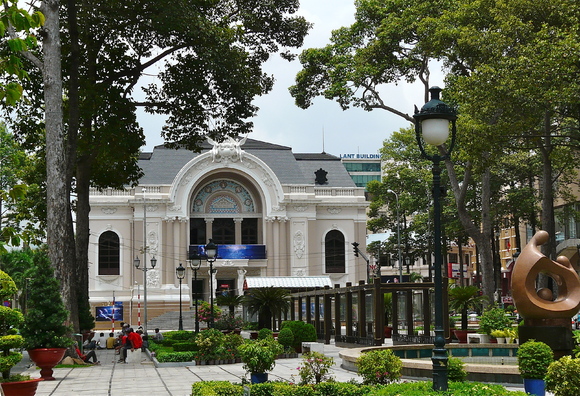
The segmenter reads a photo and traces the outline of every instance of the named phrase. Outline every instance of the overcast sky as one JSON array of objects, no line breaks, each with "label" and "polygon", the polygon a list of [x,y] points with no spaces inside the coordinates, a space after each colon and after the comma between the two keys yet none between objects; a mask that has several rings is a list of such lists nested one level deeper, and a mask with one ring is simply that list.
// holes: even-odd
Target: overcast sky
[{"label": "overcast sky", "polygon": [[[276,82],[272,91],[254,102],[260,107],[258,115],[253,120],[255,129],[249,136],[250,138],[291,147],[295,153],[319,153],[323,151],[337,156],[349,153],[376,153],[380,148],[384,139],[401,127],[406,127],[410,124],[401,118],[379,109],[369,113],[355,107],[343,112],[336,102],[321,98],[317,98],[309,109],[303,110],[295,106],[293,100],[288,91],[288,87],[293,85],[296,73],[301,69],[299,61],[288,62],[274,54],[265,66],[265,71],[274,75]],[[314,25],[305,41],[304,48],[321,47],[327,44],[332,30],[352,24],[355,11],[354,0],[302,0],[299,13]],[[387,103],[411,114],[415,105],[422,106],[422,87],[417,84],[402,84],[387,87],[388,97],[383,98]],[[154,146],[163,143],[160,133],[164,117],[147,115],[140,113],[139,120],[146,134],[146,145],[143,151],[151,151]],[[443,86],[443,82],[432,75],[430,84]]]}]

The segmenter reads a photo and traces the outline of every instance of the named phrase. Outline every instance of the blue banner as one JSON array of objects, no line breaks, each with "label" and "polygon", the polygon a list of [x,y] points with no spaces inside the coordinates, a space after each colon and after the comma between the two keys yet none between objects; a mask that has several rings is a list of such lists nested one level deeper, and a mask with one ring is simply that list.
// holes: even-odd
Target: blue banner
[{"label": "blue banner", "polygon": [[112,321],[113,317],[113,313],[114,311],[114,320],[119,321],[123,320],[123,302],[115,302],[115,306],[113,310],[113,306],[105,306],[95,307],[96,311],[95,318],[96,321]]},{"label": "blue banner", "polygon": [[[217,259],[266,259],[266,245],[231,245],[217,245]],[[189,245],[189,258],[193,259],[196,255],[205,260],[205,245]]]}]

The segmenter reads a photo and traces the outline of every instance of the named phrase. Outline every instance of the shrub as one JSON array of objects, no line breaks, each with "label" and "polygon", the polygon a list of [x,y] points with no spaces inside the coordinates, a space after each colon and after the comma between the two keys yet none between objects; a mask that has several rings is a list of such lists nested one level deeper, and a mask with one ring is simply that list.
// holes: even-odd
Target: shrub
[{"label": "shrub", "polygon": [[517,353],[518,364],[521,377],[525,379],[544,379],[548,368],[554,359],[552,350],[546,343],[530,340],[519,346]]},{"label": "shrub", "polygon": [[278,342],[286,348],[284,349],[289,349],[292,345],[294,341],[294,335],[292,331],[289,327],[285,327],[280,330],[278,337]]},{"label": "shrub", "polygon": [[191,331],[177,330],[179,331],[172,331],[166,332],[163,334],[164,338],[164,340],[169,339],[167,340],[186,341],[190,341],[194,339],[195,337],[195,333]]},{"label": "shrub", "polygon": [[402,369],[402,363],[400,358],[395,355],[391,350],[387,349],[381,350],[373,350],[360,355],[356,362],[358,369],[358,375],[362,376],[365,384],[387,384],[400,378]]},{"label": "shrub", "polygon": [[273,337],[273,331],[267,328],[263,328],[258,331],[258,339],[263,339],[271,337]]},{"label": "shrub", "polygon": [[326,381],[331,379],[329,372],[334,363],[334,359],[331,357],[327,357],[323,354],[318,352],[310,352],[303,355],[302,365],[298,369],[301,380],[301,384],[307,384],[311,383],[318,384],[323,381]]},{"label": "shrub", "polygon": [[227,381],[206,381],[204,382],[197,382],[193,383],[191,396],[243,396],[243,387],[240,385],[236,385],[231,383]]},{"label": "shrub", "polygon": [[413,382],[395,383],[385,387],[372,393],[373,396],[464,396],[528,396],[525,392],[515,391],[508,391],[503,386],[495,384],[489,384],[470,382],[449,382],[449,392],[434,391],[432,382],[423,381]]},{"label": "shrub", "polygon": [[[22,313],[9,307],[4,306],[0,306],[0,371],[2,374],[2,378],[6,380],[10,377],[10,371],[22,358],[22,354],[15,351],[23,346],[24,341],[22,336],[11,334],[11,328],[18,327],[22,324],[24,319]],[[9,275],[3,271],[0,271],[0,280],[1,284],[0,293],[0,297],[4,301],[12,298],[16,293],[17,289],[15,283]]]},{"label": "shrub", "polygon": [[173,350],[176,352],[192,351],[196,351],[199,349],[196,343],[188,342],[176,342],[173,346]]},{"label": "shrub", "polygon": [[491,308],[483,312],[479,323],[480,329],[482,333],[490,335],[492,330],[502,330],[511,327],[512,321],[506,314],[505,310],[495,307],[497,308]]},{"label": "shrub", "polygon": [[574,359],[569,356],[565,356],[549,365],[545,378],[547,390],[553,392],[557,396],[576,396],[580,395],[580,368],[580,359]]},{"label": "shrub", "polygon": [[192,352],[160,352],[156,357],[160,363],[165,362],[187,362],[194,361],[196,357],[196,352],[190,351]]},{"label": "shrub", "polygon": [[216,329],[208,329],[202,331],[197,335],[196,342],[198,346],[199,354],[199,358],[202,360],[210,360],[217,359],[221,358],[220,354],[222,353],[224,348],[225,342],[225,335],[220,331]]},{"label": "shrub", "polygon": [[241,317],[228,314],[223,314],[214,322],[214,328],[221,330],[228,330],[241,329],[244,325],[244,321]]},{"label": "shrub", "polygon": [[314,326],[310,324],[300,321],[284,321],[281,326],[281,330],[285,328],[289,328],[292,330],[294,337],[294,341],[292,346],[297,350],[301,348],[302,342],[312,342],[316,341],[316,332]]},{"label": "shrub", "polygon": [[464,363],[461,359],[454,357],[449,357],[448,362],[448,380],[456,382],[461,382],[465,380],[467,376],[467,372],[464,368]]},{"label": "shrub", "polygon": [[282,352],[283,348],[277,341],[272,338],[268,338],[254,341],[249,340],[238,347],[238,351],[244,365],[245,370],[250,373],[265,373],[272,370],[275,365],[275,358]]}]

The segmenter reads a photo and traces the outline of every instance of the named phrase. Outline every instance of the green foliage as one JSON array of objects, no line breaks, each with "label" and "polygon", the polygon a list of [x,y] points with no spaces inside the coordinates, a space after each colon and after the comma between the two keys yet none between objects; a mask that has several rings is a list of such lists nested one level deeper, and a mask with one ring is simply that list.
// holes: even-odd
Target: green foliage
[{"label": "green foliage", "polygon": [[438,391],[434,391],[432,382],[426,381],[420,381],[418,382],[405,382],[392,384],[373,392],[373,396],[526,396],[526,392],[514,391],[508,391],[503,386],[495,384],[488,384],[472,382],[450,382],[448,392]]},{"label": "green foliage", "polygon": [[195,337],[195,333],[191,331],[179,330],[175,331],[171,331],[165,332],[163,333],[165,341],[165,339],[181,341],[189,341],[194,339]]},{"label": "green foliage", "polygon": [[286,349],[290,348],[293,345],[294,341],[294,335],[290,327],[285,327],[281,329],[280,330],[278,336],[278,342]]},{"label": "green foliage", "polygon": [[247,308],[250,315],[258,314],[259,328],[267,328],[272,329],[272,321],[274,316],[280,317],[282,313],[287,312],[290,306],[290,294],[288,290],[280,288],[268,287],[261,288],[253,288],[244,297],[244,304]]},{"label": "green foliage", "polygon": [[575,396],[580,395],[580,376],[577,374],[580,373],[580,359],[574,359],[569,356],[565,356],[549,365],[545,378],[546,390],[553,392],[555,396]]},{"label": "green foliage", "polygon": [[449,306],[451,309],[461,313],[462,330],[467,330],[468,320],[468,309],[474,309],[478,310],[481,309],[482,304],[487,301],[487,297],[480,295],[480,289],[476,286],[459,286],[455,287],[450,287],[448,291],[449,302]]},{"label": "green foliage", "polygon": [[[13,328],[18,328],[23,322],[23,316],[20,312],[4,306],[0,306],[0,371],[2,374],[2,378],[6,379],[10,377],[10,371],[22,358],[22,354],[11,350],[21,348],[23,344],[23,340],[22,336],[12,334]],[[9,300],[17,291],[15,283],[8,274],[0,270],[0,298],[3,300]]]},{"label": "green foliage", "polygon": [[321,353],[317,352],[310,352],[302,355],[302,365],[298,368],[301,381],[300,382],[302,385],[311,383],[318,384],[324,381],[327,381],[331,379],[329,372],[334,363],[334,359],[332,357],[328,357]]},{"label": "green foliage", "polygon": [[361,354],[357,359],[356,363],[358,370],[358,375],[363,377],[364,384],[387,384],[400,378],[403,365],[401,359],[395,355],[390,349],[384,349],[382,350],[372,350]]},{"label": "green foliage", "polygon": [[219,359],[225,351],[225,343],[226,337],[222,332],[216,329],[207,329],[200,332],[197,336],[195,341],[198,347],[198,358],[201,360],[208,360]]},{"label": "green foliage", "polygon": [[243,396],[243,388],[241,385],[233,384],[229,382],[225,381],[206,381],[202,382],[194,382],[192,386],[192,391],[191,396]]},{"label": "green foliage", "polygon": [[551,348],[546,343],[530,340],[519,346],[517,354],[519,370],[522,378],[527,379],[544,379],[549,366],[554,360],[554,356]]},{"label": "green foliage", "polygon": [[260,340],[249,340],[238,347],[238,352],[244,365],[245,370],[250,373],[265,373],[272,370],[275,365],[275,359],[283,350],[282,345],[272,338],[268,338]]},{"label": "green foliage", "polygon": [[461,359],[454,357],[448,357],[448,380],[456,382],[464,382],[467,376],[467,372],[464,368],[465,364]]},{"label": "green foliage", "polygon": [[294,341],[292,345],[295,349],[301,348],[302,342],[313,342],[317,340],[316,331],[313,325],[302,321],[284,321],[281,326],[281,330],[285,328],[290,328],[294,336]]},{"label": "green foliage", "polygon": [[29,285],[27,308],[27,312],[24,319],[24,324],[21,329],[21,333],[25,340],[26,349],[61,347],[67,347],[72,345],[72,339],[66,336],[72,332],[70,327],[65,324],[68,318],[68,313],[63,304],[58,281],[55,277],[48,257],[44,251],[38,251],[34,257],[34,267]]},{"label": "green foliage", "polygon": [[228,314],[222,314],[214,323],[214,328],[220,330],[232,330],[239,329],[243,328],[244,324],[244,320],[240,317],[232,314],[226,313]]},{"label": "green foliage", "polygon": [[199,347],[198,346],[195,342],[176,342],[173,346],[173,350],[176,352],[197,351]]},{"label": "green foliage", "polygon": [[[207,322],[211,318],[212,310],[209,303],[210,302],[202,301],[198,308],[197,318],[199,322]],[[218,320],[222,313],[221,309],[214,304],[213,309],[213,317],[214,321]]]},{"label": "green foliage", "polygon": [[78,303],[79,327],[82,333],[83,330],[92,330],[95,326],[95,319],[91,312],[91,307],[87,298],[83,298],[79,295]]},{"label": "green foliage", "polygon": [[495,307],[486,310],[482,313],[479,324],[481,333],[490,335],[492,330],[502,330],[508,328],[512,326],[512,320],[507,316],[505,311],[500,308]]},{"label": "green foliage", "polygon": [[194,361],[196,357],[196,352],[190,351],[192,352],[168,352],[160,353],[156,356],[157,360],[161,363],[170,362],[187,362]]},{"label": "green foliage", "polygon": [[263,328],[258,331],[258,339],[263,339],[273,337],[273,333],[271,329],[265,328]]}]

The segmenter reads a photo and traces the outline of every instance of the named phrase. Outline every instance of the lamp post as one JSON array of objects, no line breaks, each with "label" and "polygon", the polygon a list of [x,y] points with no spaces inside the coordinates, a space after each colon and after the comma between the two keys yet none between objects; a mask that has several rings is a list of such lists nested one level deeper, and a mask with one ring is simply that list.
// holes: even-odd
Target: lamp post
[{"label": "lamp post", "polygon": [[134,260],[134,265],[136,269],[143,271],[144,285],[144,322],[143,324],[144,334],[147,334],[147,320],[148,322],[147,313],[147,271],[156,267],[157,259],[154,257],[151,258],[151,268],[146,267],[148,262],[144,261],[144,267],[140,269],[140,260],[137,256]]},{"label": "lamp post", "polygon": [[[440,205],[441,187],[440,177],[441,173],[440,162],[449,158],[454,147],[456,132],[456,112],[450,107],[439,99],[441,88],[432,86],[429,90],[432,99],[424,105],[421,110],[414,113],[416,138],[423,157],[432,161],[433,187],[432,191],[434,212],[434,262],[435,306],[435,338],[432,358],[433,366],[433,390],[438,391],[444,391],[448,389],[447,355],[443,325],[443,305],[442,262],[443,264],[441,241],[441,209]],[[448,140],[450,122],[452,136],[449,148],[446,152],[440,151],[431,155],[426,152],[423,142],[439,148]]]},{"label": "lamp post", "polygon": [[386,192],[394,194],[396,198],[397,214],[397,233],[398,253],[399,275],[399,282],[402,283],[403,279],[402,268],[402,264],[401,241],[400,223],[399,206],[399,199],[398,194],[394,191],[390,189]]},{"label": "lamp post", "polygon": [[195,289],[194,293],[195,293],[193,297],[195,302],[195,332],[199,334],[199,328],[198,307],[198,303],[197,272],[201,266],[201,259],[196,252],[189,261],[189,266],[194,272],[194,281]]},{"label": "lamp post", "polygon": [[216,260],[217,256],[217,245],[213,244],[212,239],[209,239],[209,243],[205,247],[206,259],[209,264],[210,272],[210,320],[208,324],[209,329],[214,327],[214,307],[213,302],[214,298],[213,277],[213,264]]},{"label": "lamp post", "polygon": [[183,330],[182,308],[182,281],[185,276],[185,273],[186,269],[182,266],[181,262],[178,267],[176,269],[176,275],[179,280],[179,317],[178,330]]}]

